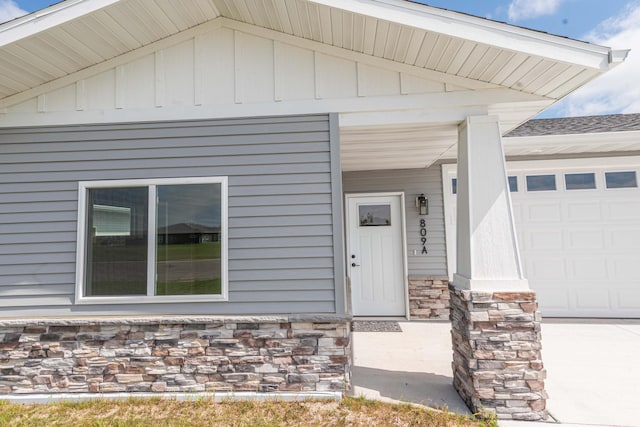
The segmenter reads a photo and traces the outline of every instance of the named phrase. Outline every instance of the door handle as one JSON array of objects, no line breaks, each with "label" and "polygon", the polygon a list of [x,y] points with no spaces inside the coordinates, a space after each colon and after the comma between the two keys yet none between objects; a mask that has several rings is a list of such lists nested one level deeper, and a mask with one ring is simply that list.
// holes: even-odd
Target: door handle
[{"label": "door handle", "polygon": [[357,264],[355,262],[351,264],[352,267],[356,267],[361,265]]}]

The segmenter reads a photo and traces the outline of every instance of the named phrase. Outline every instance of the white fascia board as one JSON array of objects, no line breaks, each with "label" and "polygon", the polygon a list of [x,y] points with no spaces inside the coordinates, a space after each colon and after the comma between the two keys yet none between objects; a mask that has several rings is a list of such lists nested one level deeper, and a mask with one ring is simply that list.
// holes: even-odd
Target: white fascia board
[{"label": "white fascia board", "polygon": [[625,56],[623,51],[612,51],[611,48],[549,34],[521,27],[414,3],[404,0],[306,0],[310,2],[347,11],[428,31],[468,40],[514,51],[605,71],[618,64],[611,62],[614,58],[618,61]]},{"label": "white fascia board", "polygon": [[546,158],[543,160],[511,160],[507,161],[507,168],[509,173],[517,173],[523,171],[551,171],[561,169],[568,171],[587,168],[592,170],[595,169],[605,169],[636,168],[640,163],[640,156],[631,155],[617,156],[610,156],[605,152],[599,152],[592,157],[580,158]]},{"label": "white fascia board", "polygon": [[[344,112],[340,114],[340,128],[367,126],[394,125],[402,124],[406,125],[417,124],[462,122],[467,116],[498,115],[502,126],[506,120],[509,128],[502,128],[503,131],[514,129],[521,123],[533,117],[549,105],[549,101],[527,101],[519,103],[507,103],[515,107],[513,112],[506,109],[498,111],[485,105],[451,105],[446,108],[440,108],[443,106],[433,106],[417,109],[373,111],[351,112]],[[515,112],[518,118],[517,123],[510,119]]]},{"label": "white fascia board", "polygon": [[34,35],[70,21],[121,1],[122,0],[66,0],[49,7],[10,21],[0,25],[0,47]]},{"label": "white fascia board", "polygon": [[477,115],[488,114],[487,109],[480,106],[474,107],[465,107],[442,109],[414,109],[390,111],[358,112],[344,112],[340,113],[340,128],[345,129],[355,127],[375,126],[378,127],[383,126],[404,125],[427,124],[459,123],[465,119],[468,115]]},{"label": "white fascia board", "polygon": [[567,145],[582,145],[587,153],[590,145],[637,143],[640,139],[640,131],[619,131],[617,132],[604,132],[592,133],[570,134],[539,135],[535,136],[503,137],[503,141],[513,147],[525,147],[529,146],[534,147],[542,144]]},{"label": "white fascia board", "polygon": [[434,113],[431,120],[457,121],[472,113],[486,114],[487,103],[525,101],[536,101],[539,97],[506,89],[495,89],[491,90],[386,96],[320,99],[248,104],[216,104],[197,106],[179,106],[133,110],[121,109],[36,113],[16,113],[0,114],[0,128],[26,126],[64,125],[92,123],[107,123],[170,120],[181,120],[301,114],[322,114],[328,112],[367,112],[383,111],[387,114],[392,111],[403,110],[422,109],[426,106],[432,106]]}]

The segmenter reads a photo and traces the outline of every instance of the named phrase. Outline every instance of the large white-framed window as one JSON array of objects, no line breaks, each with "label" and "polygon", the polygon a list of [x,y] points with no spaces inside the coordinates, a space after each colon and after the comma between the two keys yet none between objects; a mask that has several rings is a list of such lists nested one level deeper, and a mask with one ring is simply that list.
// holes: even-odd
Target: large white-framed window
[{"label": "large white-framed window", "polygon": [[177,178],[87,181],[79,182],[78,232],[76,270],[76,303],[97,304],[228,301],[228,247],[227,243],[228,213],[228,190],[227,177]]}]

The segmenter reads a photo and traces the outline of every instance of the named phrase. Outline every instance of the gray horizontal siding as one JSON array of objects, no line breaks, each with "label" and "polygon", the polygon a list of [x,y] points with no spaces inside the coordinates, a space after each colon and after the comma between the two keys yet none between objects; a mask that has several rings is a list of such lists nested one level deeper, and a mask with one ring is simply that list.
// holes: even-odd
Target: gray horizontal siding
[{"label": "gray horizontal siding", "polygon": [[[345,193],[396,191],[401,191],[405,192],[408,268],[410,276],[447,276],[446,262],[446,254],[444,224],[444,214],[442,188],[441,167],[437,165],[424,169],[385,170],[377,171],[348,172],[343,174],[343,188]],[[428,199],[429,215],[425,216],[427,227],[427,246],[428,254],[421,255],[420,229],[419,225],[420,217],[415,206],[415,197],[423,192]]]},{"label": "gray horizontal siding", "polygon": [[[0,130],[0,304],[2,316],[37,308],[39,315],[144,313],[165,314],[226,314],[335,312],[334,217],[329,116],[309,116],[109,125],[94,125],[8,129]],[[149,304],[99,306],[74,306],[78,181],[147,178],[177,178],[188,176],[229,176],[229,303]]]}]

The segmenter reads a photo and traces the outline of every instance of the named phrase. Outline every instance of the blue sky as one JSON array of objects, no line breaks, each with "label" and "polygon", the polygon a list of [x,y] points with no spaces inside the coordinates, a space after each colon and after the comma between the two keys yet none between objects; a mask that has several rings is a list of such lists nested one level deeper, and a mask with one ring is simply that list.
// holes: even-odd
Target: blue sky
[{"label": "blue sky", "polygon": [[[620,113],[640,113],[640,86],[636,83],[640,74],[640,0],[415,0],[418,2],[478,16],[563,36],[609,46],[615,49],[633,49],[625,63],[577,91],[543,113],[541,117],[554,117]],[[0,22],[46,7],[57,2],[49,0],[0,0]]]}]

